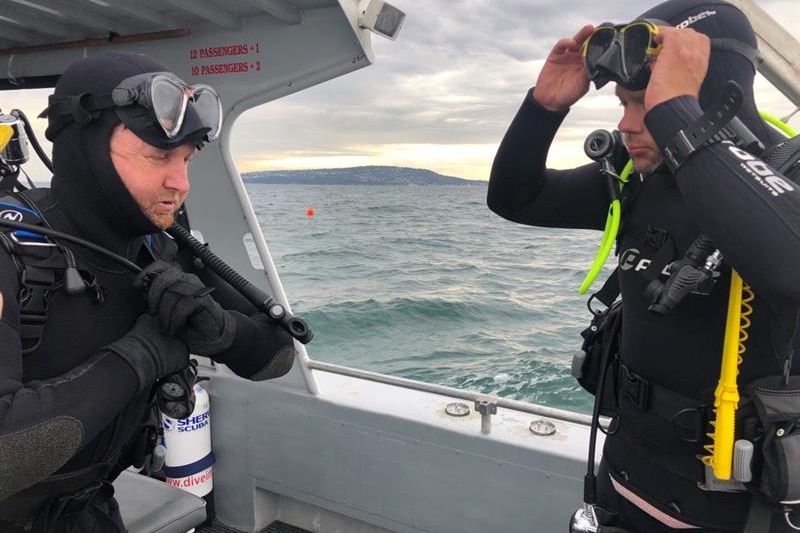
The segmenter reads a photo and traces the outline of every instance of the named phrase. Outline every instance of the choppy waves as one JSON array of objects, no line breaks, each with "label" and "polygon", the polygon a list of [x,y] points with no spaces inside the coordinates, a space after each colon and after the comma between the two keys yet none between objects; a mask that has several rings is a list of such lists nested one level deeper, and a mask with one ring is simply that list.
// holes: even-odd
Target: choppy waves
[{"label": "choppy waves", "polygon": [[[308,321],[316,336],[307,349],[312,358],[398,376],[586,412],[590,409],[590,399],[568,374],[572,354],[580,345],[578,334],[589,318],[584,299],[576,290],[593,258],[600,237],[598,233],[524,227],[500,219],[486,208],[484,187],[397,187],[248,185],[248,189],[294,312]],[[306,208],[314,207],[315,217],[307,217]]]}]

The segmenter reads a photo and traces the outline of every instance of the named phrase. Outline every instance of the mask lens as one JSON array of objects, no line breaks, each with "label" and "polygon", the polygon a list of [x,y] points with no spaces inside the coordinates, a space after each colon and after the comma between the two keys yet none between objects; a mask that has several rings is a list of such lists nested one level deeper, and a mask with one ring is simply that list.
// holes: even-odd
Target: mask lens
[{"label": "mask lens", "polygon": [[652,34],[649,27],[644,24],[637,24],[626,27],[625,31],[623,53],[624,61],[628,75],[632,76],[640,72],[647,62],[649,58],[648,53],[651,47]]},{"label": "mask lens", "polygon": [[200,118],[202,124],[210,129],[207,135],[209,141],[213,141],[218,137],[221,126],[221,106],[218,95],[209,87],[198,86],[193,93],[193,107]]},{"label": "mask lens", "polygon": [[614,41],[616,36],[616,30],[612,27],[598,27],[588,40],[585,56],[587,64],[592,65],[605,53]]},{"label": "mask lens", "polygon": [[161,127],[169,138],[173,138],[181,128],[185,103],[185,99],[183,89],[170,81],[163,79],[158,80],[154,80],[151,89],[151,96],[154,113]]}]

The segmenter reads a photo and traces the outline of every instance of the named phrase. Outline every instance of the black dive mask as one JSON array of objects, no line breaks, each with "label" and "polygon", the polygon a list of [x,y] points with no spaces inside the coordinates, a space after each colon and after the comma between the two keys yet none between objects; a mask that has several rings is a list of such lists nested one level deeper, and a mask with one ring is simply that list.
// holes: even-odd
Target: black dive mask
[{"label": "black dive mask", "polygon": [[[189,85],[176,76],[168,72],[140,74],[123,80],[111,93],[113,104],[123,109],[130,105],[137,104],[146,108],[169,139],[177,138],[184,124],[195,118],[201,128],[207,128],[204,142],[212,142],[218,137],[222,123],[222,109],[219,96],[213,88],[204,84]],[[188,113],[190,106],[196,117]]]},{"label": "black dive mask", "polygon": [[200,145],[217,140],[222,124],[222,108],[219,96],[212,87],[202,84],[191,86],[170,72],[136,74],[121,81],[110,94],[96,95],[86,94],[68,97],[51,96],[48,109],[41,115],[51,117],[65,125],[70,122],[87,124],[95,118],[95,113],[104,109],[113,108],[118,117],[126,126],[147,143],[160,148],[168,149],[190,142]]},{"label": "black dive mask", "polygon": [[658,21],[642,19],[627,24],[617,25],[606,23],[597,26],[592,34],[585,41],[582,50],[582,54],[589,79],[594,82],[598,90],[611,80],[627,89],[633,91],[641,90],[646,87],[650,76],[649,64],[661,49],[661,45],[655,42],[655,36],[659,34]]},{"label": "black dive mask", "polygon": [[[659,26],[668,26],[669,24],[660,20],[648,18],[621,25],[606,23],[599,25],[583,44],[582,55],[589,79],[595,83],[598,90],[610,81],[615,82],[627,90],[636,91],[645,89],[650,79],[650,65],[661,49],[661,45],[655,42],[655,37],[659,32]],[[712,37],[710,41],[712,50],[734,52],[748,59],[756,71],[759,61],[757,49],[745,42],[734,38]]]}]

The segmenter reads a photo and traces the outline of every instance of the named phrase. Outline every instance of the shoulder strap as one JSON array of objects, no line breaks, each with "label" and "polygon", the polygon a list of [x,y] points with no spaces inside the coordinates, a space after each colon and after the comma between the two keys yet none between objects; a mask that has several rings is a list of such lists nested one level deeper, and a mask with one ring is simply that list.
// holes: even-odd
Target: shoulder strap
[{"label": "shoulder strap", "polygon": [[[67,266],[67,261],[61,249],[42,234],[20,230],[12,230],[0,227],[0,242],[12,258],[17,268],[19,280],[18,298],[20,321],[20,335],[23,354],[30,353],[39,346],[47,319],[47,313],[51,291],[57,284]],[[0,195],[0,219],[35,225],[43,225],[43,221],[37,212],[20,199],[12,194]]]},{"label": "shoulder strap", "polygon": [[[606,280],[601,288],[590,297],[589,304],[591,306],[591,300],[595,298],[608,307],[610,307],[620,294],[619,279],[619,267],[618,265]],[[618,232],[616,238],[616,251],[615,256],[619,254],[621,240],[628,229],[627,217],[624,216],[641,190],[641,183],[639,186],[629,187],[624,187],[620,195],[620,199],[623,218]]]},{"label": "shoulder strap", "polygon": [[604,304],[608,307],[611,307],[612,303],[616,300],[620,293],[619,280],[619,267],[616,267],[600,289],[591,296]]},{"label": "shoulder strap", "polygon": [[[34,225],[38,225],[42,224],[41,218],[37,212],[29,207],[21,200],[15,196],[7,192],[4,193],[0,192],[0,219],[15,222],[19,222]],[[22,238],[37,237],[42,237],[42,236],[28,232],[17,230],[12,231],[4,228],[0,228],[3,231],[10,231]]]}]

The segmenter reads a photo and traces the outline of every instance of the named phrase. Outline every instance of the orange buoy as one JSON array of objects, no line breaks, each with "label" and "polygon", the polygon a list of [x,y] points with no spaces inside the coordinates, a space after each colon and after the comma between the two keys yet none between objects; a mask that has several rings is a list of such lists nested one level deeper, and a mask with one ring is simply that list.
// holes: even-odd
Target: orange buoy
[{"label": "orange buoy", "polygon": [[315,212],[313,207],[308,207],[306,213],[308,217],[314,217]]}]

